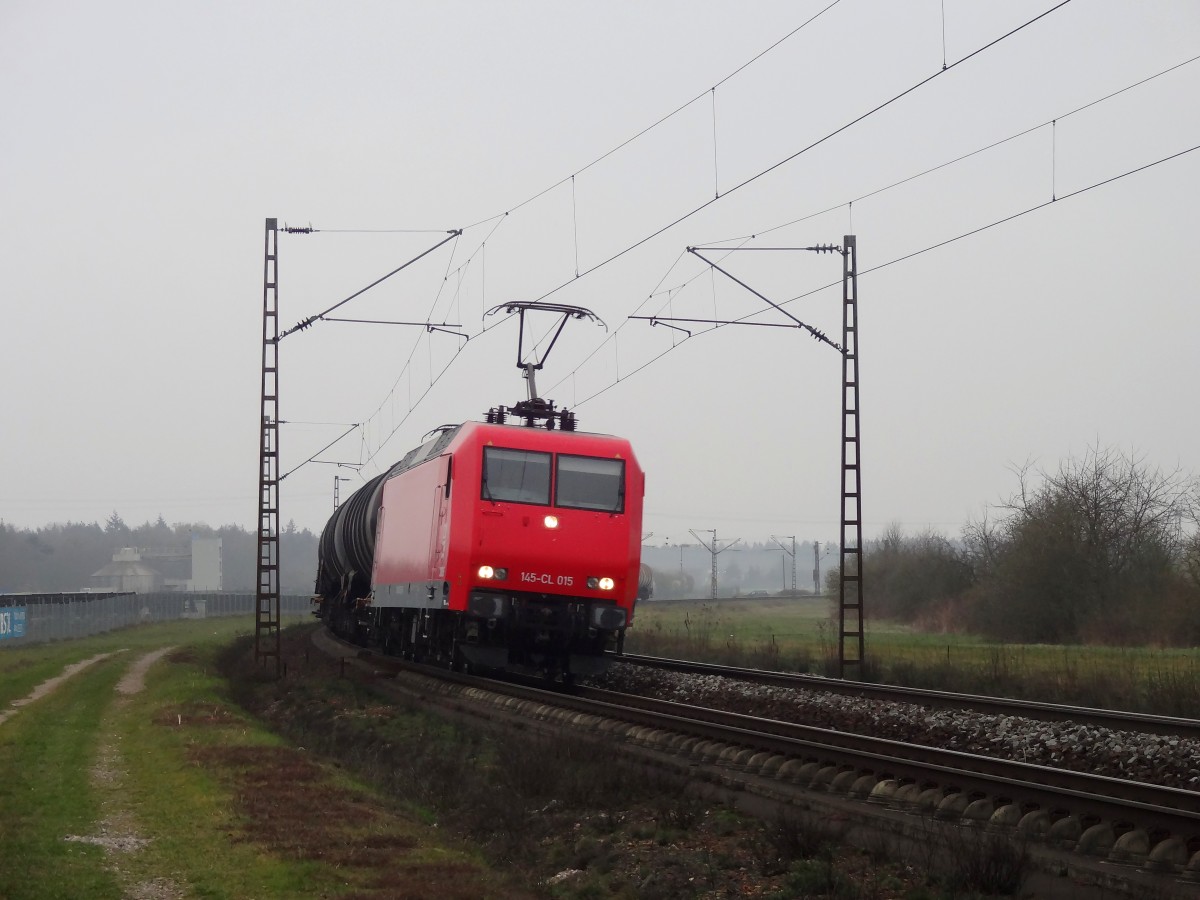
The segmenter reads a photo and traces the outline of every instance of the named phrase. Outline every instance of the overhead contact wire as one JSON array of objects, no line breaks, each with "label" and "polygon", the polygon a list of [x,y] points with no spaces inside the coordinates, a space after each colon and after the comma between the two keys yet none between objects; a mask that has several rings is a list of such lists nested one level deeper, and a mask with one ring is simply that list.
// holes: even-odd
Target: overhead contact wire
[{"label": "overhead contact wire", "polygon": [[[950,238],[858,272],[859,278],[941,248],[1064,201],[1074,198],[1181,157],[1200,149],[1199,144],[1063,195],[1056,201],[1047,201]],[[841,285],[843,281],[839,279],[781,302],[781,307]],[[625,380],[642,371],[680,346],[682,342],[664,350],[626,375]],[[615,382],[577,402],[576,408],[616,386]],[[747,320],[769,310],[762,310],[732,320],[733,324]],[[715,326],[695,333],[695,337],[718,330]]]},{"label": "overhead contact wire", "polygon": [[835,211],[844,206],[852,207],[854,203],[871,198],[1001,146],[1068,118],[1192,63],[1200,59],[1197,55],[1100,97],[1039,124],[1032,126],[976,149],[853,198],[780,224],[759,230],[753,235],[744,235],[701,242],[696,246],[704,246],[756,238]]},{"label": "overhead contact wire", "polygon": [[[1076,197],[1179,158],[1200,149],[1200,143],[1186,149],[1060,196],[1055,200],[1046,201],[962,234],[922,249],[866,269],[858,273],[860,277],[880,270],[993,228],[1068,199]],[[841,283],[840,281],[817,290],[826,289]]]},{"label": "overhead contact wire", "polygon": [[712,120],[713,142],[714,189],[714,199],[718,199],[720,195],[719,186],[718,163],[718,133],[717,129],[715,87],[711,90],[712,100]]},{"label": "overhead contact wire", "polygon": [[[1058,4],[978,48],[945,68],[930,75],[808,145],[746,179],[728,190],[721,197],[708,200],[607,258],[580,273],[581,278],[609,264],[704,210],[714,203],[751,184],[891,105],[943,75],[1025,29],[1073,1],[1062,0]],[[570,282],[565,282],[538,296],[537,301],[546,299],[566,287]]]},{"label": "overhead contact wire", "polygon": [[[529,204],[564,184],[571,178],[585,172],[661,125],[665,123],[703,98],[709,91],[707,90],[687,101],[630,137],[611,148],[568,176],[557,181],[505,211],[485,218],[474,224],[482,224],[495,218],[505,216]],[[722,78],[710,90],[715,89],[734,77],[785,42],[842,1],[834,0],[804,22]],[[470,225],[465,228],[475,227]]]}]

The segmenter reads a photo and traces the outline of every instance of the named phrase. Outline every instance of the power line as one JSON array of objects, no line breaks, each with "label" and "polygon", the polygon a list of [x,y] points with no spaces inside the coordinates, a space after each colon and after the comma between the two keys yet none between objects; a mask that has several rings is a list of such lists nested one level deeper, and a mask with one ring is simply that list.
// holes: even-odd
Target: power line
[{"label": "power line", "polygon": [[[1038,211],[1058,204],[1186,155],[1200,149],[1199,144],[1063,195],[1054,200],[1049,200],[955,236],[857,272],[860,277],[912,259],[923,254],[936,250]],[[840,285],[841,280],[823,285],[781,302],[781,307]],[[644,370],[684,343],[680,342],[662,351],[626,375],[625,379]],[[618,380],[575,402],[576,409],[611,389],[622,379]],[[732,320],[735,324],[761,315],[765,310],[760,310]],[[720,326],[716,326],[697,332],[696,337],[717,330]]]},{"label": "power line", "polygon": [[805,28],[842,1],[834,0],[832,2],[781,38],[721,79],[712,86],[618,144],[567,176],[557,181],[503,212],[493,215],[467,226],[465,230],[488,222],[516,211],[575,178],[666,122],[697,102],[759,60]]},{"label": "power line", "polygon": [[719,244],[734,241],[749,241],[854,204],[881,194],[1004,145],[1068,118],[1193,63],[1200,59],[1197,55],[1134,82],[1038,124],[1029,127],[993,142],[848,200],[802,216],[784,223],[760,230],[753,234],[702,242],[699,246]]},{"label": "power line", "polygon": [[[366,422],[368,426],[380,415],[384,407],[395,394],[396,390],[406,373],[409,373],[410,383],[413,360],[422,338],[435,331],[442,331],[464,338],[463,343],[459,344],[454,355],[438,375],[436,380],[430,372],[431,385],[418,397],[417,404],[426,396],[472,338],[473,336],[458,332],[453,332],[435,326],[426,328],[427,335],[420,335],[414,340],[404,364],[389,390],[372,413],[367,417]],[[427,318],[432,319],[452,271],[453,255],[452,251],[439,287],[430,305]],[[371,451],[364,465],[371,462],[404,423],[416,408],[416,404],[411,404],[411,397],[409,410],[383,441]],[[478,253],[482,252],[482,248],[486,243],[486,237],[482,245],[468,257],[465,266]],[[367,437],[368,428],[363,429],[364,450]],[[432,366],[432,343],[428,345]],[[489,233],[488,238],[494,233],[500,222]],[[462,266],[456,271],[460,271]]]},{"label": "power line", "polygon": [[319,450],[307,459],[287,472],[279,476],[278,481],[281,482],[296,471],[311,462],[315,461],[316,457],[333,446],[360,426],[359,424],[353,424],[344,432]]},{"label": "power line", "polygon": [[[1200,54],[1168,67],[1056,116],[1051,119],[959,156],[861,195],[850,200],[757,232],[753,234],[707,242],[713,245],[733,241],[740,241],[739,246],[720,248],[714,246],[707,248],[703,245],[684,252],[691,252],[695,249],[724,249],[727,256],[736,251],[753,251],[787,250],[792,248],[765,248],[744,246],[749,242],[765,235],[831,212],[844,206],[852,207],[853,203],[875,196],[1000,146],[1081,112],[1200,60]],[[668,301],[658,307],[660,311],[669,303],[675,291],[681,290],[703,276],[704,272],[699,272],[668,291]],[[684,255],[682,252],[660,280],[647,299],[652,299],[663,283]],[[648,319],[654,324],[668,324],[660,321],[658,315],[637,317],[636,312],[646,305],[644,301],[629,319]],[[783,305],[836,286],[835,282],[786,301]],[[723,320],[689,319],[672,319],[676,321],[688,321],[700,324],[716,324]],[[579,363],[581,364],[567,377],[572,377],[603,345]],[[745,320],[759,314],[757,312],[738,319],[739,323],[750,324]],[[654,361],[665,354],[660,354],[650,361]],[[688,331],[686,336],[691,337],[693,332]],[[623,322],[617,330],[625,326]]]},{"label": "power line", "polygon": [[[756,233],[760,235],[836,210],[845,205],[866,199],[1019,138],[1088,109],[1197,61],[1200,55],[1185,60],[1041,123],[958,157],[847,201]],[[507,210],[476,221],[464,227],[463,232],[495,220],[494,231],[508,215],[576,177],[686,109],[735,76],[797,33],[841,0],[837,0],[720,80],[711,88],[703,92],[569,175],[555,182]],[[289,227],[285,225],[281,230],[289,233],[322,234],[444,234],[448,230],[443,228],[345,228]],[[943,45],[944,69],[950,68],[945,62],[945,49]],[[469,264],[474,257],[474,252],[463,264]]]},{"label": "power line", "polygon": [[[702,211],[718,201],[755,182],[768,174],[789,163],[931,82],[942,75],[997,45],[1073,1],[1062,0],[1058,4],[982,46],[946,67],[937,71],[804,147],[751,176],[719,196],[706,201],[598,263],[580,273],[577,277],[584,277],[616,260]],[[562,283],[541,295],[537,300],[543,300],[573,283],[576,278]]]},{"label": "power line", "polygon": [[1135,174],[1142,172],[1200,149],[1200,144],[1186,149],[1063,195],[1055,199],[1049,200],[941,242],[861,271],[860,275],[871,273],[942,247],[1022,217],[1029,214],[1108,185]]},{"label": "power line", "polygon": [[[790,248],[761,248],[745,247],[746,243],[765,235],[817,217],[883,193],[996,148],[1077,114],[1193,63],[1200,59],[1199,54],[1168,67],[1040,123],[959,156],[832,206],[750,234],[704,242],[696,249],[704,249],[705,245],[714,245],[734,241],[742,242],[735,248],[719,248],[728,252],[735,250],[765,250]],[[669,297],[659,308],[660,312],[671,301],[675,293],[690,285],[704,275],[702,271],[663,292],[659,290],[671,272],[688,251],[682,251],[648,296],[647,301],[665,292]],[[551,387],[551,392],[586,365],[610,340],[614,340],[626,323],[623,322],[599,344],[569,373]],[[803,298],[819,291],[834,287],[837,283],[832,283],[784,303]],[[718,320],[694,318],[687,321],[703,324],[716,324]],[[622,379],[584,399],[591,399],[608,390]],[[630,318],[638,318],[635,314],[646,305],[645,299]],[[640,317],[656,322],[659,316]],[[659,354],[649,362],[655,361],[665,354]],[[647,363],[633,371],[637,372],[646,367]],[[689,330],[688,337],[693,336]]]},{"label": "power line", "polygon": [[381,277],[318,314],[307,318],[291,328],[279,334],[278,340],[298,331],[304,330],[342,306],[360,296],[431,253],[450,241],[454,240],[462,234],[461,229],[454,229],[449,232],[445,238]]},{"label": "power line", "polygon": [[[859,276],[879,271],[890,266],[900,263],[1022,217],[1029,214],[1108,185],[1127,177],[1142,172],[1200,149],[1200,144],[1186,149],[1076,190],[1057,198],[1036,205],[934,244],[860,271]],[[781,307],[839,285],[840,281],[826,284],[781,302]],[[765,311],[759,310],[741,318],[751,318]]]}]

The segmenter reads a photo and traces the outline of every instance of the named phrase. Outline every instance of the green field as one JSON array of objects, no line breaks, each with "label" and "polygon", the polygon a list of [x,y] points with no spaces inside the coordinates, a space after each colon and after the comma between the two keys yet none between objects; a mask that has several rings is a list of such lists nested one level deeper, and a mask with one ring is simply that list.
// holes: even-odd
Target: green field
[{"label": "green field", "polygon": [[[1192,717],[1200,710],[1200,650],[1123,647],[993,644],[969,635],[920,633],[894,623],[873,621],[867,617],[863,680],[937,689],[1127,709]],[[828,600],[817,597],[640,602],[624,648],[629,652],[830,675],[837,673],[839,634]]]},{"label": "green field", "polygon": [[[253,621],[226,618],[142,626],[96,637],[0,651],[1,709],[74,661],[110,653],[0,724],[0,898],[176,896],[152,892],[165,885],[194,898],[392,896],[382,865],[402,867],[405,880],[447,897],[499,895],[486,868],[413,819],[402,815],[339,768],[287,744],[230,700],[227,681],[218,671],[218,656],[240,635],[249,634]],[[126,695],[114,689],[133,663],[149,650],[176,647],[153,666],[141,693]],[[316,808],[325,808],[328,817],[314,817]]]}]

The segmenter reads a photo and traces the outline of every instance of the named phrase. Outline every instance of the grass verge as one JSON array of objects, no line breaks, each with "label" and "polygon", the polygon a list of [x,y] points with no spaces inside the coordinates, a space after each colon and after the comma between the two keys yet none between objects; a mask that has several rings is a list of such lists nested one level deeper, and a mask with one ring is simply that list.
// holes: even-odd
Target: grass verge
[{"label": "grass verge", "polygon": [[0,897],[23,898],[121,898],[120,885],[104,866],[100,847],[64,841],[65,835],[89,835],[99,817],[99,805],[88,781],[101,719],[124,663],[118,656],[93,665],[87,679],[76,679],[22,712],[0,728],[0,844],[4,858],[0,862]]},{"label": "grass verge", "polygon": [[[1192,717],[1200,707],[1200,657],[1195,650],[1082,646],[993,644],[969,635],[919,633],[909,627],[867,619],[865,680],[906,686]],[[838,655],[836,625],[831,626],[827,600],[809,597],[641,603],[624,647],[630,652],[777,670],[836,675]]]}]

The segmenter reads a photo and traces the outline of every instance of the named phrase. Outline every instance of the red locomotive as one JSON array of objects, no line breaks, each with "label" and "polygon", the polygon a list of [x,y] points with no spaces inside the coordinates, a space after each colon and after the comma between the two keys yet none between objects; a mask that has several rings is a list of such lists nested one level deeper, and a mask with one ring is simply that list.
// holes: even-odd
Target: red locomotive
[{"label": "red locomotive", "polygon": [[[566,679],[604,670],[606,650],[619,648],[633,614],[638,590],[644,477],[627,439],[575,431],[573,415],[537,398],[512,407],[491,410],[487,420],[440,428],[422,445],[353,494],[328,521],[321,537],[315,603],[330,629],[353,640],[412,658],[442,661],[458,668],[523,668]],[[506,424],[511,416],[522,424]]]}]

